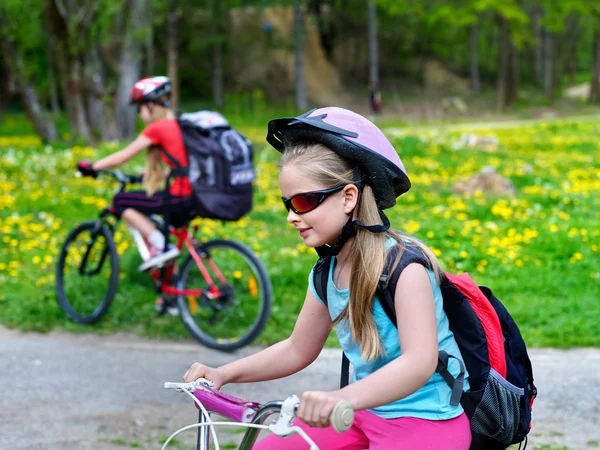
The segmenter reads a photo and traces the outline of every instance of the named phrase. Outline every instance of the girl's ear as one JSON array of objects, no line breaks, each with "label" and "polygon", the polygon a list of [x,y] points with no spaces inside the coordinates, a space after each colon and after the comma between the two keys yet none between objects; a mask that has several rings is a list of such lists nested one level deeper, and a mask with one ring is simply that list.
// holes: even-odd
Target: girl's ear
[{"label": "girl's ear", "polygon": [[342,191],[344,198],[344,213],[349,214],[353,212],[356,207],[358,203],[359,193],[358,188],[354,184],[346,185]]}]

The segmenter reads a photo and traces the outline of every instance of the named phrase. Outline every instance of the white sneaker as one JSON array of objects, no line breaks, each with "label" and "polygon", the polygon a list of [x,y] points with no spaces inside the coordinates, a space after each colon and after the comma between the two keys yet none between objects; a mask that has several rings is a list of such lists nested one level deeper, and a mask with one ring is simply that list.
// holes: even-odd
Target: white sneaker
[{"label": "white sneaker", "polygon": [[165,263],[174,259],[178,257],[180,253],[179,249],[173,245],[169,245],[162,251],[158,250],[152,247],[150,253],[150,258],[140,265],[138,269],[142,272],[146,271],[153,268],[159,268]]}]

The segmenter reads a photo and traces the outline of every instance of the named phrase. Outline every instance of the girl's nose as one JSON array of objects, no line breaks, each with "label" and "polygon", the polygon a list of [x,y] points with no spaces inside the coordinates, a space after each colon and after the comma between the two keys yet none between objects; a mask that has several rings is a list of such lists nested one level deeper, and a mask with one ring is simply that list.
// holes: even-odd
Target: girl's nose
[{"label": "girl's nose", "polygon": [[288,223],[292,224],[296,223],[300,221],[300,217],[291,209],[288,212],[287,219],[286,219]]}]

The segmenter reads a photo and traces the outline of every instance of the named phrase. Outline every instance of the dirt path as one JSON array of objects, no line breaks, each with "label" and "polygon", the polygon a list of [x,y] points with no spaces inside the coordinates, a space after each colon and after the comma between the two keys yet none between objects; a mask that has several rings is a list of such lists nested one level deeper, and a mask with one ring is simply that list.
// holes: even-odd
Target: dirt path
[{"label": "dirt path", "polygon": [[[0,328],[0,449],[57,449],[72,450],[92,449],[109,450],[129,448],[159,449],[167,436],[181,426],[193,422],[196,416],[195,410],[183,395],[162,389],[163,381],[177,381],[192,361],[218,365],[257,350],[251,348],[231,355],[206,350],[194,343],[176,343],[144,340],[125,334],[106,336],[53,333],[45,335],[27,334]],[[600,349],[581,349],[566,351],[536,349],[531,351],[536,380],[540,393],[534,409],[534,427],[528,448],[535,449],[566,448],[591,450],[600,446]],[[229,386],[225,390],[232,394],[261,401],[284,398],[291,393],[299,394],[308,389],[334,389],[338,383],[340,355],[338,350],[328,348],[312,366],[295,376],[269,383]],[[175,448],[192,448],[194,439],[193,433],[187,432]],[[221,435],[221,445],[239,440],[237,433],[223,431]]]}]

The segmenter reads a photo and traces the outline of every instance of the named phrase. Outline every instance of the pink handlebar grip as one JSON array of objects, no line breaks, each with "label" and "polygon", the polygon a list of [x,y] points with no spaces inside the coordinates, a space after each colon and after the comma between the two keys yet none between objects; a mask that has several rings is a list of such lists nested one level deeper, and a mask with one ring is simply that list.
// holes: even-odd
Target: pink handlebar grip
[{"label": "pink handlebar grip", "polygon": [[252,402],[225,394],[220,391],[207,387],[193,391],[194,395],[203,405],[208,411],[213,412],[222,416],[238,422],[247,423],[251,422],[256,412],[261,405],[256,402]]}]

